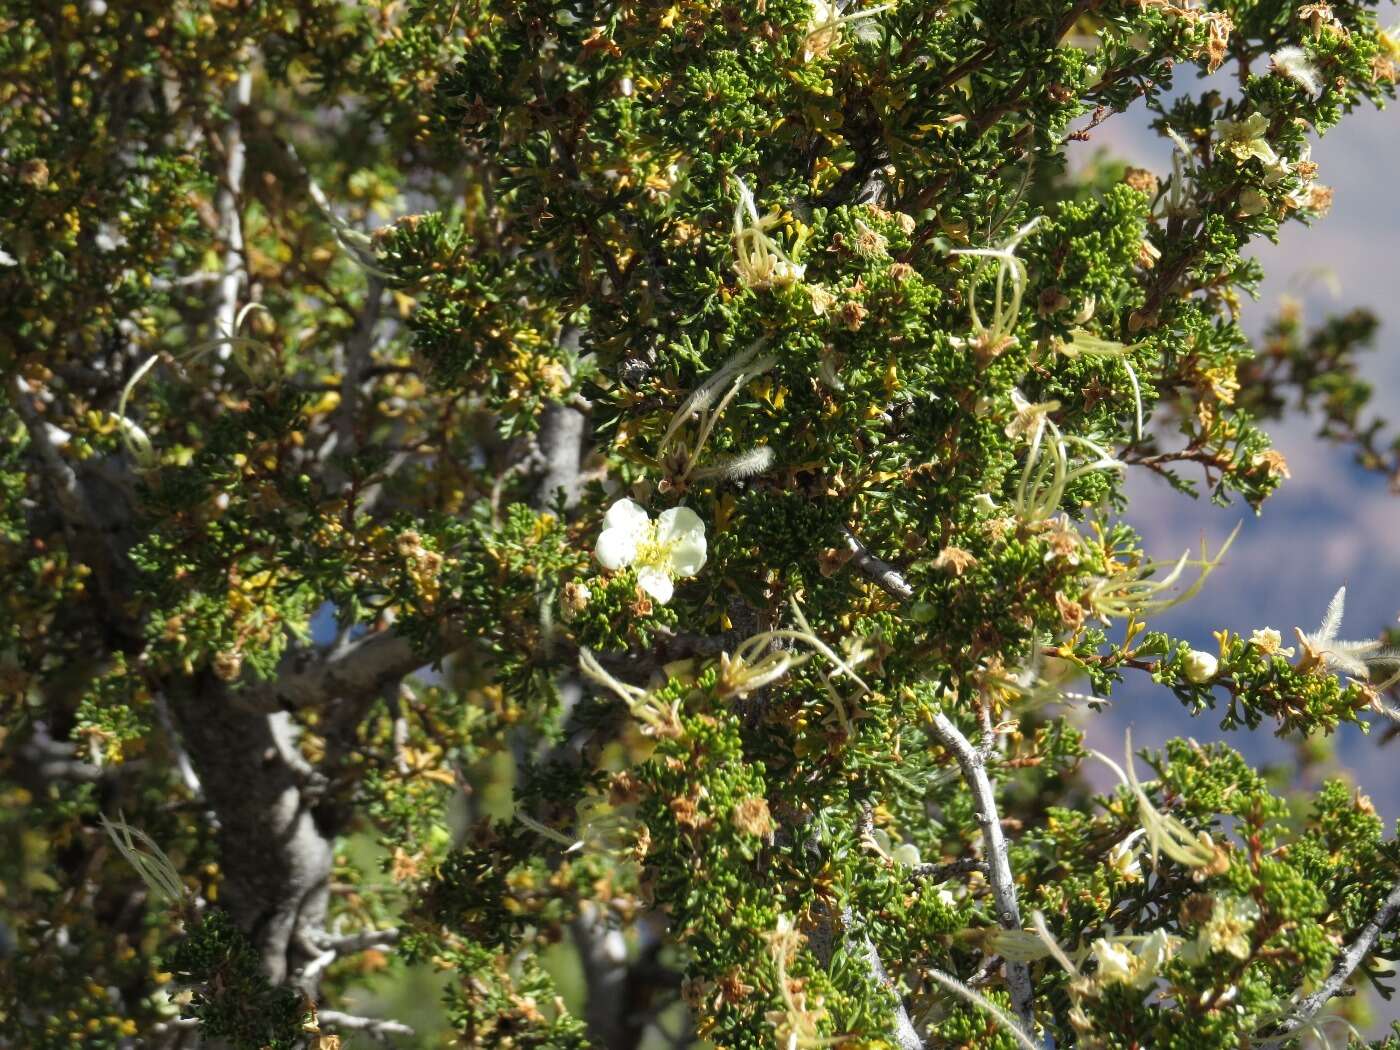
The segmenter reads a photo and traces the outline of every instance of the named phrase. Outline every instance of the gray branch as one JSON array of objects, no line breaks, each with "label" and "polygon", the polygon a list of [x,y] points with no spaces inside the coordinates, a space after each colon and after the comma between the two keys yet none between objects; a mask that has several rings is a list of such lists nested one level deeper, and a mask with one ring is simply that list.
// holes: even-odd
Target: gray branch
[{"label": "gray branch", "polygon": [[[369,274],[367,282],[365,305],[346,341],[343,358],[343,373],[340,384],[341,400],[335,415],[335,451],[340,458],[347,462],[361,449],[358,434],[361,385],[373,361],[373,348],[382,310],[383,282],[376,274]],[[341,477],[336,479],[342,488],[347,484],[348,479]],[[339,469],[330,472],[340,475]]]},{"label": "gray branch", "polygon": [[225,883],[221,897],[238,923],[256,945],[265,973],[275,984],[291,978],[304,993],[314,996],[317,971],[313,965],[322,952],[311,943],[311,932],[325,927],[335,828],[314,811],[317,795],[297,748],[296,729],[287,713],[251,711],[239,703],[227,685],[205,670],[188,679],[173,679],[163,685],[172,713],[210,807],[216,816]]},{"label": "gray branch", "polygon": [[63,457],[59,449],[69,441],[69,435],[45,421],[35,409],[23,379],[16,376],[16,394],[14,405],[27,431],[31,445],[38,455],[42,472],[53,488],[56,504],[66,524],[75,529],[96,530],[99,525],[86,500],[76,472]]},{"label": "gray branch", "polygon": [[105,767],[79,759],[74,744],[54,739],[44,722],[36,722],[31,738],[18,748],[17,757],[23,767],[27,767],[42,783],[55,780],[94,783],[112,779],[121,774],[136,771],[129,768],[133,763]]},{"label": "gray branch", "polygon": [[966,875],[974,872],[987,873],[988,867],[987,862],[974,858],[963,858],[948,862],[932,862],[920,864],[909,869],[908,876],[911,880],[926,879],[937,881],[942,881],[958,875]]},{"label": "gray branch", "polygon": [[616,1050],[634,1045],[627,1014],[627,946],[621,931],[609,925],[601,908],[590,901],[585,901],[579,915],[570,924],[570,932],[578,951],[586,989],[585,1020],[589,1037],[600,1047]]},{"label": "gray branch", "polygon": [[896,1002],[895,1033],[897,1042],[901,1050],[923,1050],[924,1045],[904,1005],[900,1000],[898,992],[883,965],[874,942],[866,934],[863,938],[863,949],[867,963],[875,979],[895,996]]},{"label": "gray branch", "polygon": [[[984,757],[949,718],[941,712],[934,717],[933,728],[940,741],[952,752],[974,797],[978,822],[981,828],[989,877],[999,922],[1005,929],[1018,930],[1022,927],[1014,878],[1010,864],[1007,844],[1001,826],[994,789],[987,774]],[[1014,1009],[1028,1031],[1034,1031],[1033,988],[1027,963],[1006,960],[1006,977]]]},{"label": "gray branch", "polygon": [[95,590],[101,598],[104,614],[118,631],[136,640],[142,636],[139,627],[129,621],[121,612],[126,606],[128,596],[125,584],[129,574],[123,535],[131,515],[124,484],[129,478],[123,473],[106,480],[90,463],[82,476],[60,451],[71,439],[67,433],[44,419],[31,400],[25,382],[17,376],[13,404],[24,425],[38,461],[39,471],[53,492],[54,504],[62,521],[74,554],[93,571]]},{"label": "gray branch", "polygon": [[1310,1021],[1331,999],[1335,997],[1375,946],[1378,939],[1400,910],[1400,882],[1397,882],[1377,913],[1362,927],[1353,941],[1342,953],[1328,979],[1312,994],[1301,1000],[1288,1018],[1279,1025],[1280,1031],[1285,1034],[1296,1032]]},{"label": "gray branch", "polygon": [[250,706],[263,712],[322,706],[342,696],[378,695],[380,691],[430,662],[410,641],[390,628],[365,635],[343,647],[319,658],[303,650],[285,660],[279,676],[270,682],[252,687],[239,696]]},{"label": "gray branch", "polygon": [[913,597],[913,590],[901,574],[886,562],[870,553],[861,540],[848,529],[844,529],[844,536],[846,545],[852,556],[851,561],[858,571],[874,582],[892,596],[901,601],[906,601]]},{"label": "gray branch", "polygon": [[318,1010],[317,1019],[320,1026],[345,1031],[359,1031],[377,1039],[383,1039],[392,1035],[410,1037],[416,1034],[412,1027],[397,1021],[360,1016],[332,1010]]},{"label": "gray branch", "polygon": [[348,955],[373,949],[380,950],[387,949],[398,943],[402,936],[401,930],[395,928],[358,931],[352,934],[338,936],[326,934],[313,938],[317,945],[338,955]]},{"label": "gray branch", "polygon": [[216,208],[225,244],[223,270],[216,293],[216,329],[219,336],[232,338],[238,311],[239,291],[244,279],[243,253],[244,241],[241,217],[241,200],[247,153],[240,122],[244,111],[251,102],[252,73],[245,69],[239,76],[230,98],[231,115],[224,132],[225,169],[223,182],[216,199]]},{"label": "gray branch", "polygon": [[[898,991],[883,964],[873,940],[868,934],[862,933],[860,947],[871,974],[878,983],[890,991],[896,1001],[895,1033],[901,1050],[923,1050],[923,1043],[910,1018]],[[868,841],[873,838],[874,831],[872,806],[868,801],[860,805],[857,828],[861,841]],[[848,944],[851,931],[855,925],[855,917],[851,908],[847,907],[841,911],[841,918]]]},{"label": "gray branch", "polygon": [[577,503],[585,432],[586,415],[577,408],[556,402],[544,411],[538,444],[544,460],[544,475],[539,486],[536,502],[540,508],[552,506],[562,491],[565,508],[571,508]]},{"label": "gray branch", "polygon": [[[544,474],[536,493],[535,504],[541,509],[551,507],[562,490],[565,509],[570,509],[576,505],[579,496],[582,463],[587,437],[587,414],[577,405],[565,402],[556,402],[547,406],[542,414],[538,445],[544,461]],[[559,345],[564,351],[577,352],[583,330],[573,326],[562,329],[558,338]]]}]

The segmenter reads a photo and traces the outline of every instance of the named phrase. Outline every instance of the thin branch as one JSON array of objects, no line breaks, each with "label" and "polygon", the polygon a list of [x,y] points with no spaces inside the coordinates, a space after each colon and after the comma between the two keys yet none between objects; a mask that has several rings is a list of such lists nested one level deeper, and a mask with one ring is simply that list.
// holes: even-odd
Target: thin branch
[{"label": "thin branch", "polygon": [[858,571],[874,582],[892,596],[901,601],[908,601],[913,595],[913,590],[900,573],[887,563],[869,552],[861,540],[848,529],[844,529],[846,545],[852,556],[851,561]]},{"label": "thin branch", "polygon": [[416,1032],[412,1027],[397,1021],[360,1016],[332,1010],[318,1010],[317,1019],[320,1026],[347,1031],[359,1031],[377,1039],[383,1039],[391,1035],[413,1036]]},{"label": "thin branch", "polygon": [[568,926],[580,959],[586,991],[585,1021],[589,1035],[599,1047],[624,1047],[633,1042],[626,1006],[628,972],[626,943],[620,930],[609,924],[601,908],[586,900],[579,916]]},{"label": "thin branch", "polygon": [[165,1021],[155,1023],[149,1030],[150,1035],[163,1035],[171,1032],[190,1031],[197,1030],[200,1022],[194,1018],[172,1018]]},{"label": "thin branch", "polygon": [[402,678],[431,662],[412,643],[391,628],[366,635],[308,666],[300,662],[307,660],[305,651],[285,662],[283,673],[273,681],[247,690],[240,696],[257,710],[269,711],[321,706],[343,695],[377,694],[386,685]]},{"label": "thin branch", "polygon": [[561,492],[566,509],[578,502],[580,473],[585,433],[586,416],[579,409],[557,402],[546,409],[542,418],[539,445],[544,461],[544,476],[539,486],[536,502],[541,508],[552,507]]},{"label": "thin branch", "polygon": [[240,287],[244,282],[244,239],[241,218],[241,202],[247,154],[241,126],[242,114],[251,102],[252,72],[245,69],[239,76],[230,98],[231,114],[224,130],[225,171],[223,183],[216,198],[216,207],[225,244],[223,268],[216,295],[216,332],[220,337],[233,338],[235,331]]},{"label": "thin branch", "polygon": [[24,379],[17,376],[15,381],[17,388],[14,405],[28,433],[31,444],[38,454],[42,471],[53,487],[56,504],[65,522],[72,528],[77,530],[98,531],[100,525],[87,502],[76,472],[63,457],[58,450],[71,439],[67,433],[45,421],[32,405]]},{"label": "thin branch", "polygon": [[[862,934],[862,949],[873,977],[896,997],[897,1011],[895,1022],[896,1037],[902,1050],[922,1050],[923,1044],[893,983],[884,967],[874,943],[868,934]],[[861,841],[869,841],[874,837],[873,806],[867,801],[860,806],[857,822],[857,832]],[[849,907],[842,909],[842,922],[848,934],[855,924],[853,912]]]},{"label": "thin branch", "polygon": [[[895,1033],[897,1043],[902,1050],[923,1050],[924,1045],[893,983],[883,965],[874,942],[869,936],[865,935],[862,939],[862,945],[867,963],[877,982],[888,989],[894,995],[896,1002]],[[849,924],[850,912],[846,911],[846,917]]]},{"label": "thin branch", "polygon": [[383,950],[393,947],[402,937],[402,931],[396,928],[366,930],[341,936],[323,935],[314,938],[315,942],[325,950],[332,951],[339,955],[347,955],[369,950]]},{"label": "thin branch", "polygon": [[[44,419],[31,400],[28,388],[22,377],[16,376],[13,404],[28,434],[31,447],[37,456],[40,473],[52,489],[55,506],[68,534],[75,555],[94,571],[94,590],[102,597],[104,613],[122,634],[140,638],[140,628],[128,621],[121,612],[126,606],[128,596],[122,582],[127,570],[125,557],[116,538],[129,516],[129,511],[112,492],[102,497],[92,491],[92,473],[85,480],[59,450],[72,439],[68,433]],[[122,476],[115,479],[118,491],[127,479]]]},{"label": "thin branch", "polygon": [[1294,1032],[1306,1025],[1331,999],[1338,995],[1343,986],[1372,950],[1381,935],[1400,910],[1400,882],[1397,882],[1377,913],[1361,928],[1355,939],[1342,953],[1329,977],[1314,993],[1300,1001],[1289,1018],[1279,1025],[1280,1032],[1287,1034]]},{"label": "thin branch", "polygon": [[[989,878],[1000,924],[1007,930],[1019,930],[1022,926],[1014,878],[1010,864],[1007,844],[1002,831],[994,789],[988,776],[983,755],[976,750],[953,722],[942,711],[934,717],[933,728],[940,741],[954,756],[973,795],[983,839]],[[1028,1031],[1034,1031],[1033,988],[1027,963],[1006,960],[1006,976],[1014,1009]]]},{"label": "thin branch", "polygon": [[[383,283],[377,275],[369,274],[367,281],[365,304],[345,344],[342,376],[339,390],[341,398],[335,417],[336,451],[348,464],[360,449],[358,421],[360,403],[360,386],[371,363],[376,331],[380,319],[383,299]],[[341,487],[346,489],[350,483],[347,477]],[[353,476],[357,471],[351,462],[350,472]]]},{"label": "thin branch", "polygon": [[[544,475],[536,492],[535,505],[543,510],[552,507],[561,494],[565,508],[570,509],[578,502],[581,480],[580,475],[587,437],[587,416],[580,408],[561,402],[548,405],[542,414],[538,447],[543,461]],[[566,351],[577,351],[582,332],[576,327],[567,327],[559,334],[559,346]]]},{"label": "thin branch", "polygon": [[181,778],[193,798],[203,799],[203,789],[176,727],[166,699],[160,692],[154,695],[154,708],[159,724],[166,735],[172,749]]},{"label": "thin branch", "polygon": [[326,949],[310,960],[302,969],[298,983],[305,987],[318,988],[322,976],[329,966],[335,962],[338,956],[334,950]]},{"label": "thin branch", "polygon": [[987,862],[974,858],[963,858],[949,862],[938,863],[934,862],[921,864],[909,869],[907,875],[911,880],[924,879],[942,881],[955,876],[969,874],[976,872],[987,873],[988,867]]},{"label": "thin branch", "polygon": [[126,764],[114,767],[106,767],[79,759],[73,745],[54,740],[43,725],[36,725],[33,737],[19,749],[18,756],[25,763],[32,766],[34,773],[44,782],[59,780],[86,783],[98,783],[107,779],[113,779],[119,772],[131,772]]}]

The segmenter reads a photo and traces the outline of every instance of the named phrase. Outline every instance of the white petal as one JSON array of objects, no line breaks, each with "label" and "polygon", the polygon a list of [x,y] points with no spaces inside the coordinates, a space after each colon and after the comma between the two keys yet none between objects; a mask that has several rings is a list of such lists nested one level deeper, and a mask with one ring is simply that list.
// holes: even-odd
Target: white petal
[{"label": "white petal", "polygon": [[645,509],[631,499],[624,498],[615,502],[607,512],[603,521],[604,530],[617,529],[629,532],[635,536],[640,537],[650,523],[650,518]]},{"label": "white petal", "polygon": [[696,575],[707,561],[707,545],[703,532],[684,537],[670,548],[668,559],[671,571],[676,576],[687,577]]},{"label": "white petal", "polygon": [[678,539],[686,534],[698,532],[703,539],[705,527],[702,519],[689,507],[682,506],[663,511],[658,517],[658,538],[663,544]]},{"label": "white petal", "polygon": [[648,567],[637,571],[638,585],[658,603],[664,605],[668,603],[672,597],[674,588],[670,576],[660,569]]},{"label": "white petal", "polygon": [[668,550],[668,557],[671,571],[678,576],[693,576],[704,566],[707,556],[707,545],[703,520],[688,507],[678,507],[663,512],[658,519],[658,539]]},{"label": "white petal", "polygon": [[638,537],[631,531],[621,528],[607,528],[599,535],[595,547],[595,556],[600,564],[608,570],[615,571],[630,565],[637,555]]}]

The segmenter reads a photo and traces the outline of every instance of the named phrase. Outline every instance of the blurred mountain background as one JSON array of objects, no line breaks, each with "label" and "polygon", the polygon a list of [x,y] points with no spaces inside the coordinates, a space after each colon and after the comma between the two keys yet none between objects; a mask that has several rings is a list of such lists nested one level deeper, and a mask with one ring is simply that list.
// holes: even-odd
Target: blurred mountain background
[{"label": "blurred mountain background", "polygon": [[[1337,587],[1348,588],[1342,637],[1364,639],[1396,625],[1400,606],[1400,496],[1390,492],[1385,477],[1359,466],[1352,450],[1319,439],[1315,417],[1295,412],[1267,427],[1293,475],[1256,515],[1240,502],[1224,508],[1175,492],[1160,477],[1139,468],[1130,473],[1128,519],[1140,530],[1152,557],[1175,557],[1188,547],[1198,552],[1203,535],[1214,552],[1238,523],[1243,523],[1237,541],[1197,598],[1151,620],[1148,624],[1214,653],[1213,629],[1248,633],[1268,625],[1282,631],[1286,645],[1295,644],[1291,628],[1315,629]],[[1263,329],[1288,296],[1300,305],[1305,329],[1359,306],[1375,312],[1382,326],[1372,352],[1364,356],[1362,374],[1374,387],[1373,414],[1400,421],[1400,199],[1394,191],[1400,158],[1397,112],[1393,110],[1357,112],[1313,145],[1320,182],[1336,189],[1333,211],[1310,227],[1286,224],[1276,244],[1261,243],[1253,252],[1267,273],[1258,301],[1243,300],[1242,322],[1257,346]],[[1297,746],[1274,736],[1270,726],[1221,732],[1218,714],[1192,718],[1169,691],[1140,676],[1123,683],[1106,718],[1085,719],[1092,744],[1115,756],[1122,752],[1124,731],[1131,726],[1135,747],[1159,747],[1172,736],[1227,740],[1257,763],[1296,763]],[[1368,735],[1351,726],[1340,730],[1326,774],[1346,773],[1368,794],[1388,823],[1400,816],[1400,745],[1380,745],[1387,724],[1381,722]],[[1171,144],[1148,127],[1149,114],[1136,108],[1108,119],[1072,159],[1078,166],[1123,161],[1165,177],[1170,171]],[[1184,78],[1177,90],[1200,91],[1200,85]],[[1400,7],[1391,6],[1381,17],[1400,18]]]}]

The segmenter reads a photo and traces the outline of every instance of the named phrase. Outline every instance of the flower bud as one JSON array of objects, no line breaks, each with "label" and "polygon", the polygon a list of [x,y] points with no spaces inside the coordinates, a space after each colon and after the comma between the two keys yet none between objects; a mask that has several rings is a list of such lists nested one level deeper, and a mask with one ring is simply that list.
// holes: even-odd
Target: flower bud
[{"label": "flower bud", "polygon": [[1186,657],[1183,664],[1184,674],[1187,680],[1194,684],[1204,684],[1214,678],[1218,672],[1218,660],[1210,654],[1199,650],[1192,650]]}]

